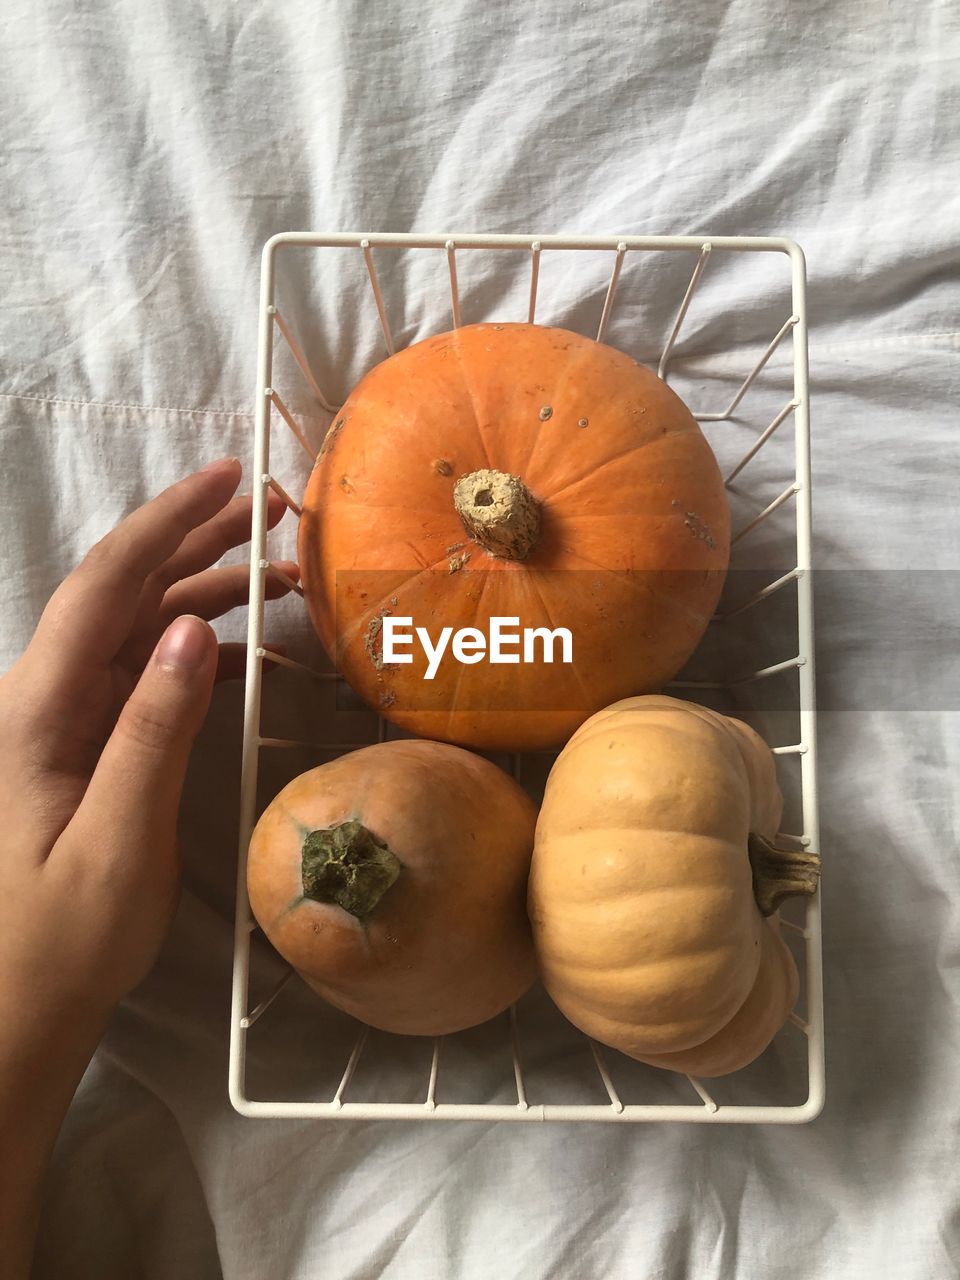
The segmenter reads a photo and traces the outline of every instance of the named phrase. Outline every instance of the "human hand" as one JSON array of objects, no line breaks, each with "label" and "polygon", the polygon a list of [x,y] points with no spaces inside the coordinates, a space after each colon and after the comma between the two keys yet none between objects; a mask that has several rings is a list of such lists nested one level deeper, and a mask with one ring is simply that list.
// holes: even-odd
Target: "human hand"
[{"label": "human hand", "polygon": [[[251,499],[232,499],[242,474],[238,461],[227,458],[180,482],[135,512],[97,544],[54,594],[23,657],[0,682],[0,850],[0,1013],[13,1001],[35,1021],[83,1016],[99,1019],[145,976],[154,961],[172,918],[178,890],[175,820],[191,745],[206,714],[215,677],[242,674],[243,646],[220,646],[207,622],[247,600],[247,567],[208,568],[226,552],[250,537]],[[270,524],[276,524],[285,509],[278,499],[268,507]],[[287,588],[270,578],[267,595],[281,596]]]},{"label": "human hand", "polygon": [[[52,596],[26,652],[0,683],[0,1124],[0,1275],[26,1274],[38,1206],[40,1178],[64,1111],[112,1009],[150,970],[169,927],[178,897],[177,810],[191,746],[206,714],[215,679],[243,673],[243,645],[219,645],[208,622],[247,600],[247,567],[210,568],[224,553],[250,537],[251,499],[233,497],[242,475],[239,461],[226,458],[179,482],[131,515],[95,546]],[[268,525],[276,525],[286,508],[270,494]],[[265,588],[270,598],[285,594],[287,587],[270,577]],[[296,564],[280,564],[288,577],[297,575]]]}]

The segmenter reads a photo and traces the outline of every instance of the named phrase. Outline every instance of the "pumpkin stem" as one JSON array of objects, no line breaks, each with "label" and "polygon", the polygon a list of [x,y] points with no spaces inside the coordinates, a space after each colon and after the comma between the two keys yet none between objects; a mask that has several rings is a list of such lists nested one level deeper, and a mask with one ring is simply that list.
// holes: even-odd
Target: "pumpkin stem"
[{"label": "pumpkin stem", "polygon": [[312,831],[305,837],[302,847],[302,880],[304,896],[318,902],[335,904],[362,921],[370,914],[399,876],[402,864],[389,848],[357,820],[350,820],[325,829]]},{"label": "pumpkin stem", "polygon": [[820,876],[821,860],[818,854],[802,849],[778,847],[759,834],[751,833],[748,837],[748,854],[752,870],[754,896],[761,914],[766,917],[774,913],[784,899],[795,895],[812,895],[816,890]]},{"label": "pumpkin stem", "polygon": [[539,537],[541,522],[540,505],[522,481],[514,475],[491,469],[482,469],[459,478],[454,489],[454,504],[468,534],[494,557],[519,561],[525,559],[533,549]]}]

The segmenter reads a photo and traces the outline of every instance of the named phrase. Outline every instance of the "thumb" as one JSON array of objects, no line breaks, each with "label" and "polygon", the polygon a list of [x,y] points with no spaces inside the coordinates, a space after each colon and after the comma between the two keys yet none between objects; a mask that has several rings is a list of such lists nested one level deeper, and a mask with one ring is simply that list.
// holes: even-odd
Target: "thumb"
[{"label": "thumb", "polygon": [[191,748],[208,710],[217,665],[219,644],[211,627],[199,618],[188,615],[176,619],[164,633],[125,706],[104,749],[77,814],[83,826],[89,824],[102,832],[106,821],[127,847],[174,839],[181,792]]}]

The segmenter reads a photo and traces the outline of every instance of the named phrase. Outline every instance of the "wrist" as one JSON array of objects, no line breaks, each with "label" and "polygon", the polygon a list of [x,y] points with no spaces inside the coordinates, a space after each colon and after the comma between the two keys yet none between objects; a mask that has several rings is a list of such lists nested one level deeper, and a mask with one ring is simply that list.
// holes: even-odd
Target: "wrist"
[{"label": "wrist", "polygon": [[41,968],[18,956],[0,970],[3,980],[0,986],[0,1069],[18,1059],[42,1061],[45,1056],[55,1056],[65,1064],[89,1059],[113,1012],[114,1002],[104,998],[95,982],[74,977],[51,962]]},{"label": "wrist", "polygon": [[26,1105],[59,1088],[62,1081],[78,1081],[104,1032],[112,1010],[97,1002],[74,1001],[70,1003],[23,999],[10,1000],[0,997],[0,1109],[6,1110],[12,1099]]},{"label": "wrist", "polygon": [[39,1007],[6,1009],[0,1000],[0,1149],[4,1152],[0,1167],[0,1274],[11,1277],[26,1276],[40,1207],[43,1177],[65,1113],[102,1034],[108,1017],[107,1012],[73,1008],[54,1014]]}]

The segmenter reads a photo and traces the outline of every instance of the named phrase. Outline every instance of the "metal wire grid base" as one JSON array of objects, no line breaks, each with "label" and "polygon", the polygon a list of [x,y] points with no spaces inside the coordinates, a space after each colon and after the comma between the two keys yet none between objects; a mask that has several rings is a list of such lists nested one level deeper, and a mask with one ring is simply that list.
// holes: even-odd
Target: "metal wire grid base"
[{"label": "metal wire grid base", "polygon": [[[817,1116],[825,1098],[820,895],[807,901],[803,926],[782,919],[782,928],[802,938],[806,1012],[792,1013],[783,1034],[803,1033],[807,1041],[807,1097],[800,1105],[720,1105],[700,1080],[686,1076],[692,1096],[690,1104],[635,1104],[622,1102],[600,1045],[587,1041],[607,1102],[595,1104],[539,1104],[528,1096],[517,1011],[512,1007],[507,1021],[516,1095],[515,1103],[445,1103],[438,1095],[442,1040],[435,1039],[421,1102],[351,1102],[346,1098],[370,1031],[361,1025],[333,1096],[327,1101],[254,1100],[246,1093],[246,1050],[249,1031],[267,1012],[294,973],[290,970],[250,1008],[248,991],[251,936],[256,930],[246,894],[246,852],[256,816],[256,793],[260,750],[306,746],[329,753],[352,750],[365,743],[306,743],[261,735],[261,693],[265,578],[269,574],[300,591],[267,557],[266,492],[272,488],[298,517],[298,504],[270,470],[270,434],[275,415],[287,426],[313,466],[316,449],[272,382],[275,335],[286,343],[313,396],[331,416],[338,408],[324,393],[275,301],[275,255],[286,246],[356,249],[363,259],[388,355],[397,350],[374,260],[374,250],[425,249],[445,255],[454,328],[462,324],[457,249],[505,251],[515,265],[518,254],[529,259],[528,322],[535,320],[542,254],[557,251],[608,250],[613,261],[596,337],[604,340],[626,255],[665,250],[694,256],[694,266],[657,366],[663,379],[695,292],[712,254],[787,254],[791,265],[792,310],[723,410],[694,413],[702,423],[728,420],[778,347],[791,334],[793,341],[793,394],[725,478],[729,485],[791,416],[794,424],[795,468],[791,483],[733,534],[733,549],[777,510],[791,502],[796,522],[796,564],[717,620],[743,614],[795,581],[798,607],[797,653],[788,659],[759,668],[731,682],[691,680],[673,682],[673,689],[708,690],[755,682],[796,668],[800,732],[797,742],[773,748],[777,756],[799,756],[803,831],[789,838],[819,849],[811,566],[810,481],[805,266],[801,248],[787,239],[736,237],[598,237],[285,233],[268,240],[262,256],[254,456],[254,496],[241,787],[240,828],[228,1091],[234,1108],[247,1116],[377,1119],[468,1119],[526,1121],[679,1121],[709,1123],[802,1123]],[[270,653],[269,660],[318,680],[339,680],[337,674],[313,671],[292,659]],[[380,719],[378,738],[385,739],[385,723]]]}]

